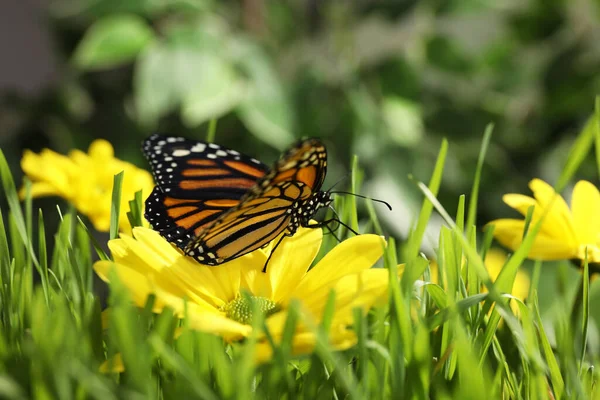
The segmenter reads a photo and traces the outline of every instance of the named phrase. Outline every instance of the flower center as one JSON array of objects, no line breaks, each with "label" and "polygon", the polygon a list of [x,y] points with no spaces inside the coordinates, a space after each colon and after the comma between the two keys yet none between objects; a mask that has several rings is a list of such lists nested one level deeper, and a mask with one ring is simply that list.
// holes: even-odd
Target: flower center
[{"label": "flower center", "polygon": [[271,300],[264,297],[256,296],[242,296],[238,295],[235,299],[229,302],[220,309],[225,312],[227,317],[238,322],[245,324],[251,324],[253,316],[254,304],[257,304],[260,311],[265,317],[267,317],[279,311],[279,306]]}]

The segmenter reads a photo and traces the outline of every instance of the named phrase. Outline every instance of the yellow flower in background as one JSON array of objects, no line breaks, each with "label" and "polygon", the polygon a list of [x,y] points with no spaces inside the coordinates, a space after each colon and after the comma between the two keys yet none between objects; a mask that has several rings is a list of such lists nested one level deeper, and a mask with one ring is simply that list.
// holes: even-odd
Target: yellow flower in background
[{"label": "yellow flower in background", "polygon": [[[597,188],[592,183],[582,180],[576,184],[573,191],[570,210],[564,199],[559,195],[555,195],[554,189],[547,183],[539,179],[534,179],[528,184],[535,198],[519,194],[507,194],[502,197],[504,202],[525,216],[530,206],[535,206],[530,226],[534,226],[549,206],[549,210],[529,252],[529,258],[544,260],[585,259],[587,249],[588,262],[600,262],[600,195]],[[512,250],[516,250],[522,242],[525,221],[518,219],[499,219],[488,223],[495,225],[494,236],[501,244]]]},{"label": "yellow flower in background", "polygon": [[[39,154],[26,150],[21,161],[21,166],[26,175],[32,182],[32,197],[53,196],[59,196],[69,201],[76,207],[78,211],[87,216],[98,231],[108,231],[110,224],[111,201],[114,176],[119,172],[124,171],[120,209],[121,210],[119,224],[121,231],[130,231],[130,226],[126,214],[129,209],[128,202],[134,198],[135,192],[142,190],[143,197],[148,197],[154,186],[153,179],[149,172],[139,168],[130,163],[115,158],[113,148],[107,140],[98,139],[91,144],[87,154],[79,150],[72,150],[67,157],[45,148]],[[20,196],[24,195],[23,188]]]},{"label": "yellow flower in background", "polygon": [[[501,250],[494,248],[490,248],[486,254],[484,264],[493,283],[497,279],[507,259],[507,255]],[[511,294],[516,298],[522,301],[526,299],[529,292],[530,284],[530,279],[527,273],[521,270],[518,270],[512,287]],[[435,260],[432,260],[430,264],[430,270],[431,282],[439,284],[439,269]],[[513,311],[516,315],[518,312],[518,305],[512,300],[510,304]],[[483,293],[487,292],[487,288],[482,285],[482,291]]]},{"label": "yellow flower in background", "polygon": [[[492,248],[486,254],[484,262],[493,283],[497,278],[507,260],[507,254],[498,249]],[[528,274],[522,270],[518,270],[512,287],[511,294],[519,300],[523,301],[528,297],[531,282]],[[511,300],[510,305],[514,313],[518,315],[518,307],[517,303]],[[488,292],[484,285],[483,292]]]},{"label": "yellow flower in background", "polygon": [[[212,267],[203,265],[184,255],[156,232],[139,226],[133,230],[134,237],[122,234],[120,239],[110,240],[109,245],[114,261],[99,261],[94,266],[96,273],[108,283],[111,269],[115,268],[120,281],[128,288],[136,305],[143,307],[149,294],[155,294],[154,312],[159,313],[165,307],[172,308],[179,317],[183,317],[186,300],[189,327],[221,336],[228,342],[242,340],[252,334],[252,303],[258,302],[266,318],[266,323],[275,342],[280,342],[291,301],[298,301],[301,314],[292,343],[294,355],[312,352],[316,342],[311,326],[319,325],[331,290],[335,290],[335,312],[329,333],[330,345],[339,350],[348,348],[356,343],[356,337],[350,326],[353,322],[353,309],[358,307],[366,311],[377,302],[387,300],[388,270],[370,268],[383,255],[384,239],[375,235],[358,235],[343,242],[332,250],[312,268],[308,270],[321,245],[322,233],[320,229],[300,228],[294,236],[285,238],[271,256],[266,273],[261,272],[271,252],[274,241],[269,245],[219,266]],[[270,359],[272,348],[263,336],[257,341],[257,360]]]}]

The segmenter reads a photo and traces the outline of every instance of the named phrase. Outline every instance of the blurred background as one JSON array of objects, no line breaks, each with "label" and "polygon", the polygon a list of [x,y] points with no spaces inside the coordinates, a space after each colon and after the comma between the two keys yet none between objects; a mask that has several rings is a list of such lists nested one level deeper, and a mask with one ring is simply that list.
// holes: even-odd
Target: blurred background
[{"label": "blurred background", "polygon": [[[517,215],[500,201],[504,192],[530,193],[526,184],[535,176],[554,183],[566,159],[568,148],[593,111],[595,98],[600,91],[600,4],[591,0],[237,0],[13,0],[0,5],[0,146],[9,159],[16,181],[21,182],[19,159],[25,147],[37,151],[47,147],[64,154],[71,148],[86,149],[94,138],[106,138],[114,145],[116,156],[147,168],[139,148],[141,140],[154,131],[204,140],[210,119],[218,119],[215,141],[271,163],[285,147],[301,136],[316,136],[326,141],[330,163],[325,189],[347,173],[354,154],[365,174],[361,193],[386,200],[394,206],[394,212],[379,209],[387,233],[402,239],[408,231],[423,198],[409,177],[428,181],[443,137],[451,142],[439,200],[454,215],[460,194],[469,194],[484,130],[489,123],[494,123],[494,134],[483,171],[478,218],[479,227],[495,218]],[[35,200],[35,207],[47,207],[48,232],[52,232],[52,219],[57,219],[56,198]],[[595,160],[590,156],[577,177],[597,183]],[[423,249],[431,255],[438,236],[435,217]]]}]

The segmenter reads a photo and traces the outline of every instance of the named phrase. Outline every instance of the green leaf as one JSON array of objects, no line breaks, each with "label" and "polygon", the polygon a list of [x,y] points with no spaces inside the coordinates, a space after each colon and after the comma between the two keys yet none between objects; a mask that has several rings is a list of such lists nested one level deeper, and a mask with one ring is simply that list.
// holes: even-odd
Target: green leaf
[{"label": "green leaf", "polygon": [[561,398],[565,388],[565,384],[561,372],[560,368],[556,359],[551,345],[546,334],[540,314],[536,292],[533,292],[532,301],[534,309],[534,314],[539,332],[539,339],[541,343],[550,375],[550,381],[554,390],[554,394],[557,399]]},{"label": "green leaf", "polygon": [[278,74],[269,62],[268,58],[260,50],[247,43],[237,43],[240,45],[238,58],[242,69],[247,75],[249,81],[246,95],[237,110],[239,117],[254,136],[280,150],[288,146],[294,139],[293,131],[294,117],[290,102],[281,83],[277,78]]},{"label": "green leaf", "polygon": [[473,182],[470,199],[469,201],[468,212],[466,227],[467,231],[467,238],[469,235],[470,231],[476,222],[477,207],[479,191],[479,188],[484,161],[491,138],[494,126],[493,124],[489,124],[486,128],[478,158],[477,165]]},{"label": "green leaf", "polygon": [[571,147],[567,161],[557,182],[554,188],[558,193],[562,192],[588,154],[596,136],[598,120],[595,114],[591,117],[590,117],[583,130],[581,131],[572,147]]},{"label": "green leaf", "polygon": [[155,125],[160,117],[175,109],[180,100],[180,91],[175,76],[185,76],[178,67],[182,64],[187,64],[186,60],[163,43],[159,42],[153,42],[140,55],[136,61],[133,81],[134,89],[133,97],[137,118],[143,125],[150,126]]},{"label": "green leaf", "polygon": [[129,201],[129,210],[127,213],[127,217],[129,221],[132,228],[140,226],[143,226],[143,215],[142,217],[143,203],[142,192],[141,190],[134,193],[134,199]]},{"label": "green leaf", "polygon": [[598,175],[600,176],[600,96],[596,96],[595,102],[594,115],[593,119],[594,121],[594,137],[596,156],[596,163]]},{"label": "green leaf", "polygon": [[214,54],[203,53],[198,60],[198,68],[195,72],[197,76],[196,82],[188,85],[182,100],[182,118],[185,124],[192,127],[221,116],[227,113],[237,106],[243,97],[245,89],[244,85],[231,63]]},{"label": "green leaf", "polygon": [[395,96],[390,96],[383,99],[382,108],[383,119],[387,127],[387,131],[393,141],[400,146],[413,147],[420,143],[424,134],[424,124],[421,109],[418,104],[406,99]]},{"label": "green leaf", "polygon": [[438,308],[442,309],[447,306],[447,297],[446,293],[442,287],[434,283],[425,283],[423,285],[428,292],[431,297],[438,307]]},{"label": "green leaf", "polygon": [[109,69],[132,61],[154,38],[154,32],[142,17],[130,14],[118,14],[101,18],[89,28],[74,52],[73,61],[78,68],[85,70],[92,70]]},{"label": "green leaf", "polygon": [[210,385],[196,375],[193,367],[187,363],[185,359],[184,359],[165,343],[157,334],[154,334],[149,337],[149,343],[152,348],[161,358],[166,365],[174,370],[188,383],[194,394],[198,398],[213,400],[217,400],[219,398],[212,390]]},{"label": "green leaf", "polygon": [[587,342],[588,340],[589,320],[590,314],[589,305],[589,268],[587,254],[587,246],[586,248],[586,255],[584,261],[584,266],[582,280],[582,290],[581,294],[582,298],[581,300],[582,312],[581,341],[581,347],[579,367],[579,376],[584,372],[584,366]]},{"label": "green leaf", "polygon": [[[407,246],[407,260],[411,260],[417,257],[425,231],[429,219],[433,210],[433,204],[429,198],[425,198],[423,202],[417,223],[417,225],[410,235]],[[434,197],[437,193],[441,184],[442,177],[448,146],[448,142],[444,139],[440,148],[433,174],[430,180],[429,188]]]},{"label": "green leaf", "polygon": [[124,172],[122,171],[114,176],[112,196],[111,203],[110,226],[110,239],[114,239],[118,237],[119,228],[120,212],[121,193],[122,189],[122,183],[124,176]]},{"label": "green leaf", "polygon": [[[196,126],[225,114],[237,106],[244,94],[244,86],[243,81],[235,70],[232,63],[225,59],[209,46],[201,46],[192,42],[181,32],[169,42],[156,42],[148,47],[140,56],[137,63],[134,78],[134,101],[138,120],[143,124],[151,127],[157,123],[159,118],[174,110],[180,105],[183,121],[189,126]],[[186,32],[189,37],[197,32]]]}]

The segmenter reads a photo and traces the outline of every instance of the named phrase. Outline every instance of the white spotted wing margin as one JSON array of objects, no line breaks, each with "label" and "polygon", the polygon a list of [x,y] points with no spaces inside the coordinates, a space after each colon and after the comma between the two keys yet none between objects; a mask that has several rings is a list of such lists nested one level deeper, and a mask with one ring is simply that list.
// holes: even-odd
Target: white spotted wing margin
[{"label": "white spotted wing margin", "polygon": [[238,204],[240,200],[268,170],[267,166],[257,160],[236,151],[214,144],[177,137],[154,134],[142,142],[142,150],[150,164],[156,184],[155,188],[145,202],[145,216],[153,228],[169,241],[182,248],[208,224],[215,221],[220,215]]}]

